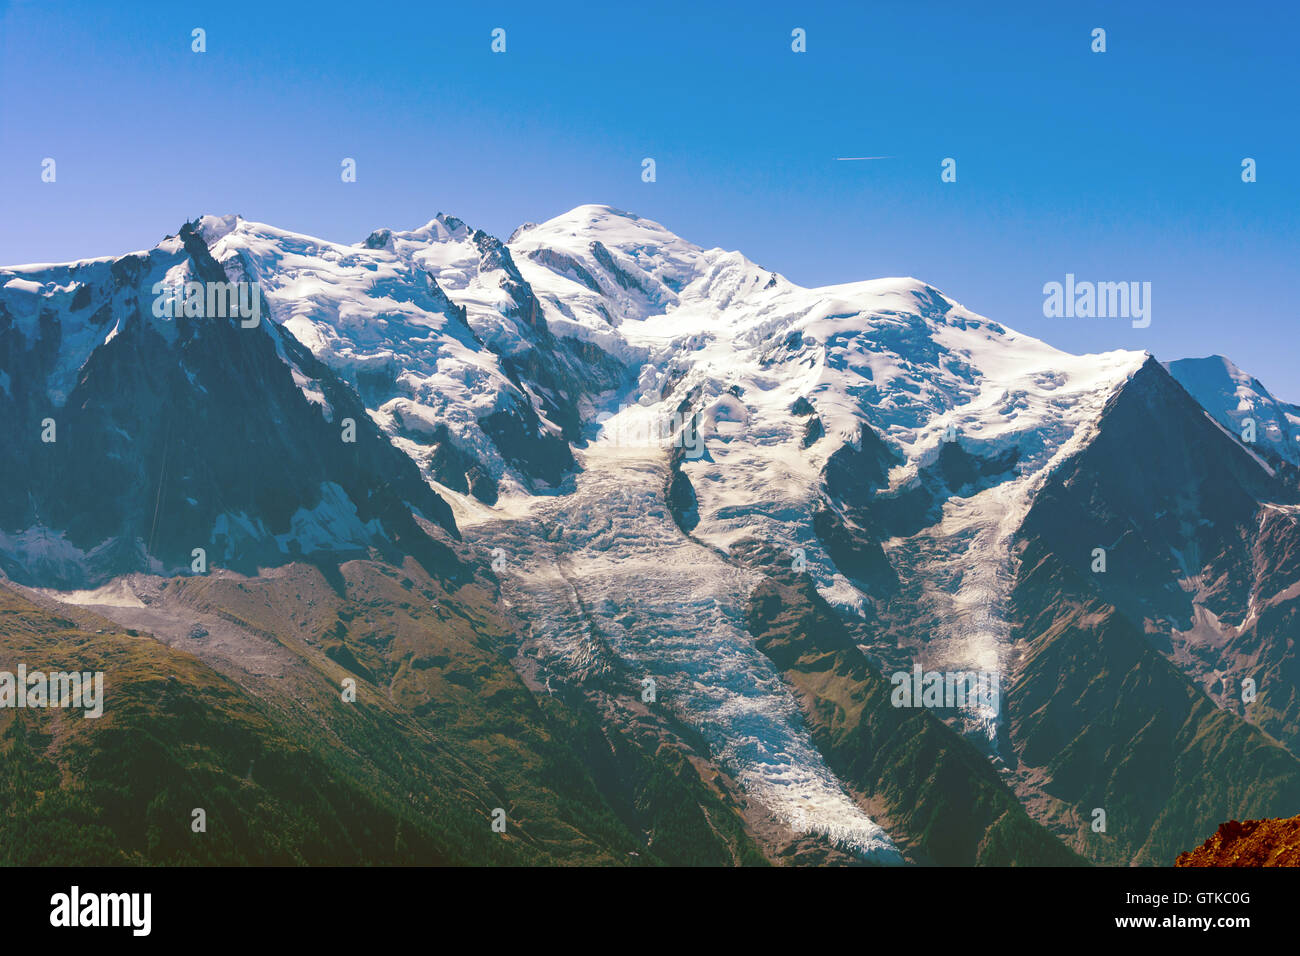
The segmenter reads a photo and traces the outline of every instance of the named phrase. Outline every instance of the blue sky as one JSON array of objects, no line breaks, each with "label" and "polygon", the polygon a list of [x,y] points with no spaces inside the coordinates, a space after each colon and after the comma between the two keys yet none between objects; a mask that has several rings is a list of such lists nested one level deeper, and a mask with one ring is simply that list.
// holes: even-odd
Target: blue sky
[{"label": "blue sky", "polygon": [[[226,212],[341,241],[358,241],[377,227],[413,228],[442,210],[499,236],[586,202],[605,202],[657,220],[695,243],[732,248],[806,286],[900,274],[920,277],[977,311],[1074,352],[1146,347],[1162,359],[1224,353],[1284,398],[1300,402],[1300,374],[1290,342],[1300,318],[1295,287],[1300,257],[1300,204],[1297,47],[1300,13],[1283,3],[1183,4],[764,3],[527,4],[345,3],[108,3],[0,0],[0,263],[55,261],[148,248],[188,218]],[[1142,330],[1121,319],[1043,318],[1043,285],[1068,273],[1087,280],[1152,282],[1152,323]],[[358,182],[339,181],[343,157],[357,159]],[[207,53],[190,52],[193,27],[207,29]],[[1241,183],[1242,158],[1258,161],[1258,182]],[[944,157],[957,159],[957,183],[939,181]],[[507,30],[507,53],[489,51],[494,27]],[[642,157],[656,158],[657,182],[641,182]],[[1094,27],[1107,30],[1107,53],[1090,52]],[[807,30],[807,53],[789,49],[794,27]],[[44,157],[57,161],[57,183],[39,180]],[[836,162],[838,156],[889,156],[873,162]]]}]

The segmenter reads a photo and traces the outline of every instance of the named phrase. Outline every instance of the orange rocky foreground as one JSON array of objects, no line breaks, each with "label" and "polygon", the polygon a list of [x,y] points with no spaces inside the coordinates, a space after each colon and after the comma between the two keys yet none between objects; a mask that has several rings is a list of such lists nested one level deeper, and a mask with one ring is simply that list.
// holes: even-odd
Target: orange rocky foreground
[{"label": "orange rocky foreground", "polygon": [[1235,867],[1300,866],[1300,816],[1287,819],[1269,819],[1240,822],[1232,821],[1220,825],[1219,830],[1197,849],[1179,854],[1175,865],[1179,867]]}]

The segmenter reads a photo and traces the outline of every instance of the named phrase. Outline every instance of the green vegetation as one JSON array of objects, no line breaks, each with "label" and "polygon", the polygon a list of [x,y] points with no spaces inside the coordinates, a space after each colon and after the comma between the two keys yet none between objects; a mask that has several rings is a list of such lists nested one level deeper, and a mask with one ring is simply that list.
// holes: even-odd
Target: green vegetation
[{"label": "green vegetation", "polygon": [[[1053,821],[1077,828],[1078,850],[1100,863],[1165,865],[1224,820],[1287,816],[1300,806],[1300,761],[1266,733],[1218,706],[1156,650],[1124,614],[1095,594],[1086,578],[1051,554],[1036,546],[1026,551],[1026,561],[1014,594],[1018,636],[1027,652],[1017,679],[1005,694],[1013,741],[1023,761],[1048,773],[1047,794],[1056,801]],[[1092,808],[1106,810],[1106,833],[1091,832]]]},{"label": "green vegetation", "polygon": [[864,798],[876,817],[918,862],[946,865],[1076,865],[1084,862],[1027,814],[984,756],[925,709],[894,708],[890,700],[892,685],[870,665],[833,609],[826,604],[808,578],[770,568],[771,575],[752,594],[748,625],[760,649],[771,658],[790,684],[805,713],[809,729],[832,769]]},{"label": "green vegetation", "polygon": [[[600,725],[577,704],[533,696],[494,646],[506,637],[487,594],[465,586],[455,600],[439,592],[437,606],[422,593],[439,587],[411,562],[402,571],[365,561],[343,566],[347,594],[338,594],[314,568],[273,579],[201,578],[172,581],[168,598],[238,623],[251,640],[274,640],[295,664],[271,680],[231,668],[230,675],[154,639],[78,612],[80,624],[53,615],[9,590],[0,587],[0,661],[4,667],[105,671],[105,716],[86,720],[79,709],[0,710],[0,864],[255,864],[721,864],[763,862],[735,812],[710,790],[682,754],[666,746],[652,753]],[[507,833],[492,833],[489,817],[496,806],[507,810]],[[345,676],[357,680],[357,701],[343,702],[338,689]],[[206,810],[207,832],[191,832],[193,808]]]}]

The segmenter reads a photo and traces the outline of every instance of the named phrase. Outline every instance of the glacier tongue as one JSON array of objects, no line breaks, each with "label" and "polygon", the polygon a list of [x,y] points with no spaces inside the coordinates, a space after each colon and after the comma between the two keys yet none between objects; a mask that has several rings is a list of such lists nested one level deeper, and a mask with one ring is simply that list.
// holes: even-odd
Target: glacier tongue
[{"label": "glacier tongue", "polygon": [[681,534],[662,499],[667,472],[662,453],[596,441],[588,449],[569,495],[532,499],[520,514],[507,521],[476,508],[477,518],[461,514],[460,519],[498,560],[504,595],[527,621],[532,634],[524,649],[553,681],[623,667],[637,683],[646,676],[655,681],[658,706],[667,707],[704,736],[715,758],[735,775],[751,796],[796,832],[813,832],[876,862],[901,862],[901,855],[885,832],[864,813],[844,791],[803,728],[798,706],[764,655],[755,648],[744,627],[744,603],[758,576]]}]

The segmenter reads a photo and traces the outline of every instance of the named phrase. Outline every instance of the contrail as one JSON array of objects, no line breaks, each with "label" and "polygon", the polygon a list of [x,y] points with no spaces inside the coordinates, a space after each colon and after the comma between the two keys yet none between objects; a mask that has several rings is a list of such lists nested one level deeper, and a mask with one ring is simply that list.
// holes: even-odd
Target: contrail
[{"label": "contrail", "polygon": [[835,161],[853,161],[878,160],[896,158],[892,156],[863,156],[861,157],[837,157]]}]

